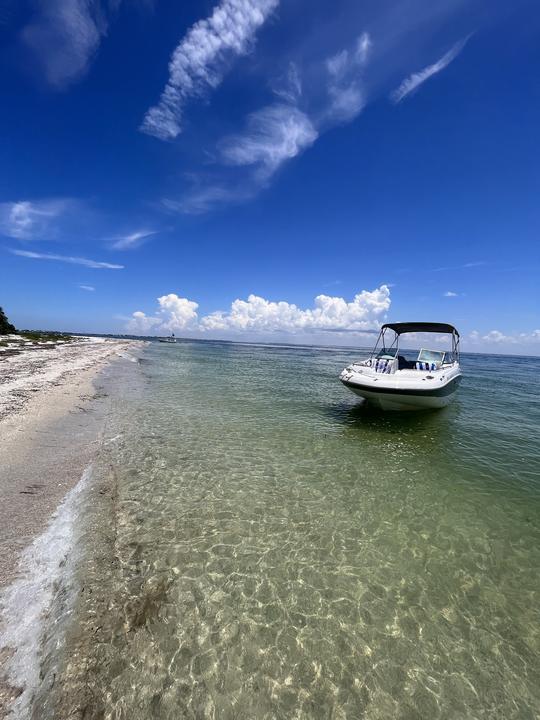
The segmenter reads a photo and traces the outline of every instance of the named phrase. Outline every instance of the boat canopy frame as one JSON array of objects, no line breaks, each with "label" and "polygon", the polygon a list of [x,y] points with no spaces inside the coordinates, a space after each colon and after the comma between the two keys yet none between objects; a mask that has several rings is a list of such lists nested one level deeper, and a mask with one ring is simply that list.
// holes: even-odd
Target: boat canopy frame
[{"label": "boat canopy frame", "polygon": [[[380,353],[392,355],[394,357],[398,356],[399,348],[399,339],[402,334],[413,333],[417,332],[450,334],[452,338],[451,363],[459,362],[460,350],[459,351],[460,335],[456,328],[450,324],[442,323],[416,322],[405,322],[401,323],[388,323],[383,325],[379,333],[377,341],[370,355],[370,360],[376,353],[380,344],[381,347]],[[387,346],[385,334],[389,330],[393,331],[394,335],[391,344]]]}]

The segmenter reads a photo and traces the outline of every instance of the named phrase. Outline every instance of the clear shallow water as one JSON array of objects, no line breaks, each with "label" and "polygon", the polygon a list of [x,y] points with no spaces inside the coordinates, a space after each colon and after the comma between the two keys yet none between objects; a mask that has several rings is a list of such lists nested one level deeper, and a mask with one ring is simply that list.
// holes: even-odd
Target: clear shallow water
[{"label": "clear shallow water", "polygon": [[536,718],[540,713],[540,471],[538,432],[540,426],[539,359],[463,356],[464,379],[457,402],[440,412],[391,416],[367,411],[336,379],[355,352],[187,342],[172,346],[150,345],[134,379],[110,378],[115,406],[97,472],[100,478],[91,529],[86,536],[88,552],[80,571],[83,591],[72,625],[63,677],[37,702],[34,717],[53,716],[49,698],[76,717],[254,719],[265,718]]}]

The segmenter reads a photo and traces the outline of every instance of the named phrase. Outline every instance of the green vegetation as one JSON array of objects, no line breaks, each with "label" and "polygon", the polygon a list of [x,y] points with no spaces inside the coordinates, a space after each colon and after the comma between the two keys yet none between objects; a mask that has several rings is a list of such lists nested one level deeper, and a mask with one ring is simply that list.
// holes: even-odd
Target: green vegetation
[{"label": "green vegetation", "polygon": [[14,325],[10,323],[5,313],[0,306],[0,335],[5,335],[9,334],[16,333],[16,329]]},{"label": "green vegetation", "polygon": [[74,336],[67,334],[57,332],[39,331],[22,331],[18,334],[24,339],[33,342],[42,342],[51,341],[56,342],[60,341],[65,342],[70,342],[74,340]]}]

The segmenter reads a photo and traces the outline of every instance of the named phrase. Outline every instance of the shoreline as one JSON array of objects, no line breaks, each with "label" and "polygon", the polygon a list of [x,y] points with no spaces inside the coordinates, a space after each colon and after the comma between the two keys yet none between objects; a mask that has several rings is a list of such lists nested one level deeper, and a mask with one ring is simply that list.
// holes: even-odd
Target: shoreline
[{"label": "shoreline", "polygon": [[0,589],[16,578],[14,567],[23,549],[42,532],[66,493],[76,484],[93,457],[106,404],[106,397],[97,392],[94,383],[105,366],[119,356],[135,360],[125,352],[143,346],[137,342],[102,341],[75,342],[52,350],[27,352],[5,359],[0,365],[0,493]]},{"label": "shoreline", "polygon": [[[132,352],[144,346],[143,342],[104,340],[91,338],[73,342],[53,348],[25,350],[0,361],[0,554],[0,642],[0,659],[5,671],[0,679],[0,717],[24,717],[18,713],[20,696],[21,710],[32,687],[31,676],[39,672],[39,642],[58,571],[69,557],[73,538],[66,526],[66,507],[78,496],[100,447],[106,420],[110,410],[110,398],[98,386],[102,371],[116,361],[137,361]],[[13,681],[21,667],[25,667],[29,683],[20,688]],[[24,618],[18,611],[24,607]]]}]

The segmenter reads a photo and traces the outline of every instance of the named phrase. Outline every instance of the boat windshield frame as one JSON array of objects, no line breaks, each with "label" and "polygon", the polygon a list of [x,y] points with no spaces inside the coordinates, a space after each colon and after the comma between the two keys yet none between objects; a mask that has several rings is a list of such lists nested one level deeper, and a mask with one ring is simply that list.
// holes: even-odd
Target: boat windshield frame
[{"label": "boat windshield frame", "polygon": [[[419,332],[437,334],[447,334],[451,335],[452,341],[452,346],[449,355],[449,364],[455,363],[459,363],[460,355],[460,337],[458,332],[453,326],[434,323],[397,323],[395,324],[386,324],[382,326],[378,336],[377,341],[370,355],[370,359],[384,355],[388,355],[394,358],[398,356],[399,350],[399,342],[401,335]],[[386,334],[390,330],[393,334],[392,342],[387,346]]]}]

